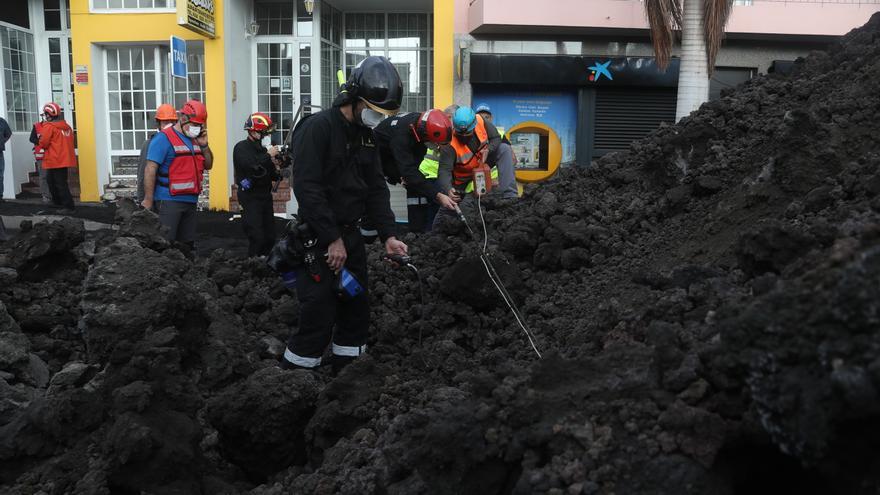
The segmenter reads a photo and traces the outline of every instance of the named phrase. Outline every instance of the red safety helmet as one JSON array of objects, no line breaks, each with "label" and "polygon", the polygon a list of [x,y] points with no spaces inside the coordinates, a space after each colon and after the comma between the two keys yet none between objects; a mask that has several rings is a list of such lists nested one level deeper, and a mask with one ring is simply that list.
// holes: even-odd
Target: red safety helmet
[{"label": "red safety helmet", "polygon": [[55,117],[59,116],[62,112],[61,106],[54,102],[51,102],[44,105],[43,110],[43,114],[49,117]]},{"label": "red safety helmet", "polygon": [[255,112],[249,116],[245,123],[244,128],[246,130],[258,132],[263,134],[267,134],[273,132],[275,128],[271,118],[266,114],[259,112]]},{"label": "red safety helmet", "polygon": [[436,109],[432,109],[422,113],[415,127],[416,133],[420,141],[425,141],[440,144],[448,144],[452,136],[452,124],[448,116],[442,110]]},{"label": "red safety helmet", "polygon": [[190,122],[204,125],[208,118],[206,106],[200,100],[188,100],[181,108],[179,112],[182,116],[187,116],[187,121],[182,123]]}]

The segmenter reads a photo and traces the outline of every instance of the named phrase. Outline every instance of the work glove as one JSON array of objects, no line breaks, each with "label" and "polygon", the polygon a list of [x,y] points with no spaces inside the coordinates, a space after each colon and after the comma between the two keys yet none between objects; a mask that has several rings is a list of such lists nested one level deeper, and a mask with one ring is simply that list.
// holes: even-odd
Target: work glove
[{"label": "work glove", "polygon": [[252,185],[250,179],[246,178],[241,180],[239,186],[242,191],[246,191],[250,189],[251,185]]}]

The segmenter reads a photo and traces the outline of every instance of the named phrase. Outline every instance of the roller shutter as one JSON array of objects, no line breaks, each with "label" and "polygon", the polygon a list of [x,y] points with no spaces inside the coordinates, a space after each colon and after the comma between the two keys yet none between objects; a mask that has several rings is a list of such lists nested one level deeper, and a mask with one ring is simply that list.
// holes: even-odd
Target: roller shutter
[{"label": "roller shutter", "polygon": [[676,89],[626,88],[599,88],[596,93],[595,128],[593,155],[600,156],[610,152],[627,150],[632,141],[640,139],[659,127],[661,122],[674,123],[677,93]]}]

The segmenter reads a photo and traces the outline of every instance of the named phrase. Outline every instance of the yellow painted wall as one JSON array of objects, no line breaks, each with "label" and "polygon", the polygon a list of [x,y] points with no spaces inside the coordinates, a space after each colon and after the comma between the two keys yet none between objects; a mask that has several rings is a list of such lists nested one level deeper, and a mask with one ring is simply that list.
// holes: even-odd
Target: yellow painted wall
[{"label": "yellow painted wall", "polygon": [[454,53],[454,0],[434,0],[434,107],[442,109],[453,103]]},{"label": "yellow painted wall", "polygon": [[191,41],[204,40],[206,74],[205,81],[209,118],[208,122],[209,140],[214,156],[214,166],[210,173],[210,207],[216,209],[229,209],[228,156],[225,140],[226,124],[225,65],[223,45],[223,0],[215,0],[215,21],[216,37],[211,39],[179,26],[174,13],[148,14],[89,14],[89,0],[71,0],[71,33],[74,65],[87,65],[89,72],[89,85],[75,85],[75,102],[77,117],[78,151],[79,152],[81,201],[99,201],[99,187],[107,178],[97,176],[95,126],[95,118],[106,118],[102,115],[95,115],[94,98],[93,90],[95,79],[104,75],[94,73],[91,58],[91,48],[94,43],[109,44],[148,42],[167,42],[172,35]]}]

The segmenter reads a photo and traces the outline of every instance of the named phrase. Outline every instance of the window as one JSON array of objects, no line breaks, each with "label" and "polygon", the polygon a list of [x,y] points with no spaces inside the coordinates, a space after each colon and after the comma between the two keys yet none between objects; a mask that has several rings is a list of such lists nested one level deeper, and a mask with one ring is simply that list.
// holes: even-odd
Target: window
[{"label": "window", "polygon": [[28,29],[30,28],[29,19],[29,2],[23,1],[5,1],[0,9],[0,21],[24,28]]},{"label": "window", "polygon": [[2,63],[7,109],[7,120],[12,130],[16,132],[25,132],[29,131],[38,118],[37,84],[36,80],[33,35],[8,27],[0,26],[0,50],[2,50]]},{"label": "window", "polygon": [[107,90],[111,151],[111,176],[136,176],[139,150],[149,133],[154,127],[152,119],[157,103],[160,72],[157,69],[158,47],[119,47],[106,49]]},{"label": "window", "polygon": [[260,0],[255,4],[254,11],[254,19],[259,25],[258,35],[293,35],[293,30],[294,18],[293,3],[289,0],[283,2],[279,1],[274,1]]},{"label": "window", "polygon": [[290,120],[294,114],[293,103],[293,43],[257,43],[257,81],[258,111],[268,114],[276,126],[276,131],[272,137],[274,143],[281,143],[290,129]]},{"label": "window", "polygon": [[141,10],[164,9],[169,10],[175,8],[175,0],[91,0],[91,10]]},{"label": "window", "polygon": [[339,89],[336,74],[337,70],[344,69],[342,65],[342,40],[343,36],[342,27],[343,13],[326,2],[322,2],[320,7],[321,15],[321,91],[323,98],[321,103],[325,108],[330,106],[338,93]]},{"label": "window", "polygon": [[[398,70],[403,84],[404,94],[401,111],[423,111],[431,106],[431,74],[433,63],[433,53],[431,28],[432,15],[422,13],[391,13],[387,14],[363,13],[361,14],[345,14],[345,62],[347,74],[358,63],[366,57],[375,55],[386,56]],[[327,90],[322,82],[322,90]]]},{"label": "window", "polygon": [[51,79],[51,84],[52,101],[57,102],[64,106],[66,105],[63,78],[61,43],[61,38],[48,38],[49,50],[49,55]]},{"label": "window", "polygon": [[44,17],[45,29],[48,31],[59,31],[62,29],[61,20],[61,9],[60,0],[44,0]]},{"label": "window", "polygon": [[204,81],[205,74],[204,53],[203,45],[199,42],[189,42],[187,45],[187,79],[172,77],[172,84],[173,96],[171,102],[175,108],[180,108],[187,101],[194,98],[207,104]]},{"label": "window", "polygon": [[757,70],[753,68],[721,67],[716,67],[710,82],[709,97],[710,101],[720,98],[721,91],[728,88],[733,88],[741,83],[749,80],[757,74]]}]

